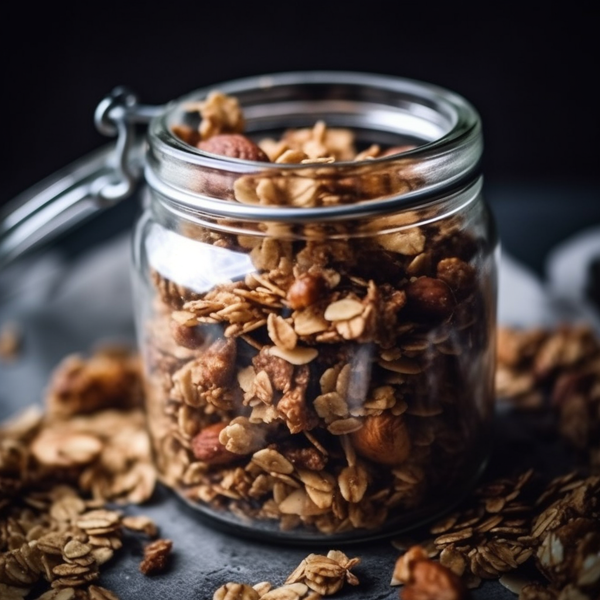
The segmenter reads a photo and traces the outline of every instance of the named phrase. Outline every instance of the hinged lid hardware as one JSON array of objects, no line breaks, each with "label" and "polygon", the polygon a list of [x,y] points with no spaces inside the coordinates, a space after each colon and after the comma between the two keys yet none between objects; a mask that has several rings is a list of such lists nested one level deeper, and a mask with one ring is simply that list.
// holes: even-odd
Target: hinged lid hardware
[{"label": "hinged lid hardware", "polygon": [[163,111],[163,107],[149,106],[139,104],[137,96],[127,88],[122,86],[116,88],[100,102],[95,112],[94,121],[99,132],[107,136],[118,136],[113,159],[116,179],[110,182],[98,181],[98,189],[94,190],[96,201],[102,205],[110,205],[131,195],[142,172],[142,166],[131,160],[130,154],[135,138],[135,124],[146,124],[153,118]]}]

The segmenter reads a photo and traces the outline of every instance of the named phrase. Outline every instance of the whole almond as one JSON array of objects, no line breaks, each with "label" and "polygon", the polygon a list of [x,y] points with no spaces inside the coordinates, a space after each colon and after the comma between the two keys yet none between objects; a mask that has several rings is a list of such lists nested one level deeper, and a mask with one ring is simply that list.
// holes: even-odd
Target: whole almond
[{"label": "whole almond", "polygon": [[196,147],[210,153],[228,157],[261,162],[270,162],[268,157],[262,149],[250,139],[240,134],[218,134],[198,143]]},{"label": "whole almond", "polygon": [[350,434],[356,452],[362,456],[377,463],[388,465],[398,465],[405,461],[410,452],[411,444],[405,422],[401,416],[396,416],[388,412],[380,415],[367,417],[364,421],[363,427]]},{"label": "whole almond", "polygon": [[203,461],[211,465],[221,465],[230,463],[238,458],[236,454],[229,452],[219,440],[219,434],[228,424],[221,422],[209,426],[201,430],[192,440],[192,451],[196,459]]}]

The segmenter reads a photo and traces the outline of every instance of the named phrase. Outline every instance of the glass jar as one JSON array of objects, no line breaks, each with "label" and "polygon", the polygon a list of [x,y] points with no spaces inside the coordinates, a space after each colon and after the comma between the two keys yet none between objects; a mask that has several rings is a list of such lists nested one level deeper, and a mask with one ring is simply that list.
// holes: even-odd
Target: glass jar
[{"label": "glass jar", "polygon": [[[242,80],[215,87],[238,100],[244,112],[245,134],[254,141],[283,137],[340,149],[336,160],[309,157],[304,163],[233,158],[198,148],[199,104],[210,92],[203,89],[172,104],[150,123],[146,167],[146,206],[134,232],[135,298],[139,343],[145,367],[148,423],[157,466],[163,481],[190,505],[221,523],[265,537],[310,541],[373,538],[413,527],[452,507],[469,489],[488,460],[492,418],[496,304],[496,235],[491,215],[482,197],[479,164],[482,148],[479,116],[463,98],[437,87],[403,79],[357,73],[288,73]],[[345,156],[351,131],[358,155]],[[261,143],[276,153],[273,140]]]}]

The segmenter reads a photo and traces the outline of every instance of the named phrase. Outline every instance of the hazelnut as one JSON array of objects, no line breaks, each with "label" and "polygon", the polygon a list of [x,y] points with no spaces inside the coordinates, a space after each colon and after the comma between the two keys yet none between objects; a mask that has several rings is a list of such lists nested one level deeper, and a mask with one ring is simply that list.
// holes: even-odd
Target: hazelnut
[{"label": "hazelnut", "polygon": [[204,344],[205,338],[201,331],[201,326],[189,326],[180,324],[173,320],[172,320],[170,324],[172,336],[176,343],[179,345],[189,349],[198,349]]},{"label": "hazelnut", "polygon": [[429,560],[421,560],[416,562],[412,568],[411,575],[411,581],[402,589],[402,600],[465,600],[468,598],[467,591],[460,578],[449,569],[437,562]]},{"label": "hazelnut", "polygon": [[262,149],[250,139],[240,134],[218,134],[197,144],[198,148],[207,152],[228,157],[263,162],[270,162],[268,157]]},{"label": "hazelnut", "polygon": [[350,434],[356,452],[365,458],[381,464],[390,465],[398,465],[405,461],[409,455],[411,444],[406,426],[402,417],[387,412],[380,415],[367,417],[362,428]]},{"label": "hazelnut", "polygon": [[463,298],[470,294],[475,285],[475,271],[474,267],[458,258],[452,257],[441,260],[437,265],[437,277],[448,285],[457,297]]},{"label": "hazelnut", "polygon": [[417,319],[443,319],[449,316],[454,310],[456,303],[455,298],[449,286],[443,280],[424,276],[417,279],[409,283],[405,290],[407,301],[407,308],[411,316]]},{"label": "hazelnut", "polygon": [[229,452],[219,440],[219,434],[228,424],[221,422],[206,427],[199,432],[192,440],[192,451],[196,459],[207,463],[211,465],[221,465],[230,463],[238,458],[236,454]]},{"label": "hazelnut", "polygon": [[290,307],[295,310],[303,309],[317,302],[326,288],[326,283],[323,276],[306,273],[297,278],[290,287],[287,293],[287,299]]}]

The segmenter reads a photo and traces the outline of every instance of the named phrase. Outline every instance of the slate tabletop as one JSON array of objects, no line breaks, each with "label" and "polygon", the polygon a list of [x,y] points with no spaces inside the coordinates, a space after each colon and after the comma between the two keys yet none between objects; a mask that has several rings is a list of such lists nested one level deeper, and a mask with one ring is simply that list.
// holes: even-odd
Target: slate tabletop
[{"label": "slate tabletop", "polygon": [[[12,363],[0,363],[0,419],[26,406],[40,401],[50,372],[67,353],[88,351],[102,341],[135,343],[129,282],[129,235],[125,233],[135,212],[128,208],[87,225],[55,245],[19,261],[0,274],[0,323],[16,322],[24,333],[21,358]],[[145,514],[156,520],[162,536],[174,540],[174,552],[168,572],[148,578],[137,569],[142,553],[142,539],[128,538],[122,551],[104,568],[100,583],[118,594],[121,600],[211,600],[214,590],[230,580],[253,584],[267,580],[280,585],[308,552],[327,552],[328,546],[275,545],[233,535],[213,527],[161,485],[147,505],[125,507],[128,514]],[[576,231],[600,222],[600,208],[590,200],[598,190],[583,189],[570,194],[568,214],[560,192],[546,189],[546,213],[539,213],[531,196],[542,193],[536,188],[503,187],[492,190],[492,205],[496,213],[505,250],[501,280],[501,318],[517,324],[538,324],[583,314],[572,307],[565,313],[556,312],[557,306],[549,306],[543,275],[544,259],[550,248]],[[547,424],[534,415],[518,414],[498,405],[492,456],[484,478],[510,474],[532,466],[547,477],[565,472],[572,463],[568,451],[548,434]],[[355,588],[347,586],[334,597],[346,600],[386,600],[398,597],[398,590],[389,585],[394,562],[399,554],[387,538],[375,542],[340,546],[348,555],[362,558],[355,572],[361,584]],[[514,595],[497,582],[486,582],[471,594],[474,600],[513,599]],[[409,534],[417,540],[425,533],[417,531]],[[547,220],[547,227],[540,226],[540,218]]]}]

